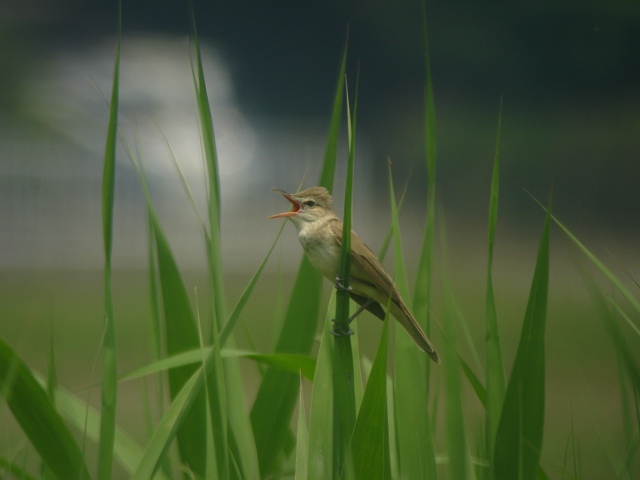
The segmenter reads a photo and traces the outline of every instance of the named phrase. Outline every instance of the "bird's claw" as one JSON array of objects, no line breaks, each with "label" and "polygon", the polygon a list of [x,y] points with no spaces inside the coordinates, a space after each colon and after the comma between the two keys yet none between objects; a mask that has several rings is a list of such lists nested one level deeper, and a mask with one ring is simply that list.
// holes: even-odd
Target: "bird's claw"
[{"label": "bird's claw", "polygon": [[335,286],[337,290],[348,291],[352,291],[353,289],[351,286],[345,287],[343,283],[342,283],[344,279],[339,278],[341,277],[336,276],[335,281]]},{"label": "bird's claw", "polygon": [[350,328],[347,329],[349,330],[344,330],[342,325],[338,325],[335,319],[331,319],[334,324],[332,328],[331,327],[331,332],[335,337],[349,336],[354,334],[354,331]]}]

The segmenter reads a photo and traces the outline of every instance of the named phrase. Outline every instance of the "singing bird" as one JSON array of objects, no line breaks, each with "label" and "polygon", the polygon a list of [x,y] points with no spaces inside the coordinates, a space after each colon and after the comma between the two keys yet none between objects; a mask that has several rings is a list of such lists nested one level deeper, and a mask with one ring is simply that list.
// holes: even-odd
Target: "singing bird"
[{"label": "singing bird", "polygon": [[[273,189],[281,194],[293,205],[290,211],[270,216],[269,218],[285,218],[291,220],[297,229],[299,240],[312,266],[328,279],[336,282],[336,288],[342,288],[338,275],[340,259],[343,224],[332,209],[333,198],[325,187],[315,186],[295,194]],[[436,363],[440,363],[439,357],[432,343],[420,327],[415,318],[401,297],[394,282],[379,260],[356,233],[351,231],[351,258],[349,284],[349,296],[360,305],[360,309],[351,317],[351,322],[364,308],[382,320],[386,317],[382,306],[388,306],[391,313],[408,333],[419,348],[427,353]]]}]

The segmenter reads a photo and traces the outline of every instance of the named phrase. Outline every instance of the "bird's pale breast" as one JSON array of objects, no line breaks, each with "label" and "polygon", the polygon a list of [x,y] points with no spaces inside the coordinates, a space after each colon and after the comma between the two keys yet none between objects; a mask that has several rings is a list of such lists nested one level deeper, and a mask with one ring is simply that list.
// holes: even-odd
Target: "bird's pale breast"
[{"label": "bird's pale breast", "polygon": [[338,271],[340,254],[340,246],[336,241],[327,222],[320,226],[315,223],[308,223],[299,232],[299,240],[312,266],[328,279],[334,281]]}]

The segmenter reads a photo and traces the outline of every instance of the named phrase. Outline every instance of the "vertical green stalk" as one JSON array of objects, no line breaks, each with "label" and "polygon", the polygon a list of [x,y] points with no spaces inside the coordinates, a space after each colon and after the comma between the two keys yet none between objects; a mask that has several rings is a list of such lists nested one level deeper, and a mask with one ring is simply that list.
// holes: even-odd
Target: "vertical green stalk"
[{"label": "vertical green stalk", "polygon": [[113,223],[115,171],[118,116],[121,29],[121,5],[119,3],[116,54],[113,83],[110,107],[110,115],[105,150],[103,172],[102,195],[102,214],[105,261],[104,273],[105,299],[104,336],[102,354],[102,368],[103,369],[101,419],[98,461],[98,478],[106,480],[111,479],[116,416],[117,386],[117,365],[116,342],[111,285],[111,266]]},{"label": "vertical green stalk", "polygon": [[[348,451],[349,443],[356,422],[353,358],[350,335],[336,335],[333,347],[333,395],[334,401],[333,418],[334,426],[333,459],[333,478],[338,478],[343,470]],[[348,332],[350,327],[348,322],[350,298],[348,291],[351,259],[351,229],[353,177],[353,170],[355,151],[355,134],[358,94],[357,81],[353,118],[351,118],[349,106],[348,87],[345,82],[347,90],[347,109],[349,132],[349,149],[345,193],[343,227],[342,235],[340,265],[338,277],[343,287],[337,290],[336,297],[336,316],[334,328],[336,332]]]},{"label": "vertical green stalk", "polygon": [[502,106],[501,107],[498,122],[496,145],[494,160],[490,200],[488,226],[488,257],[486,295],[486,426],[486,437],[487,459],[492,459],[493,447],[505,393],[505,377],[503,359],[501,349],[492,277],[492,268],[495,233],[497,221],[499,193],[500,145]]}]

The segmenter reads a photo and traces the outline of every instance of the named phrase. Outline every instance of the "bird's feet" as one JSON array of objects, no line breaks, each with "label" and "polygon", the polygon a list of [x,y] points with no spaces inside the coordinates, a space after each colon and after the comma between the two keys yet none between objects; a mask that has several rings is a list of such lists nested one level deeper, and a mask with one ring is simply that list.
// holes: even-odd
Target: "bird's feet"
[{"label": "bird's feet", "polygon": [[354,334],[353,330],[349,327],[347,331],[343,329],[343,325],[339,325],[337,324],[335,319],[331,319],[334,324],[332,328],[331,327],[331,332],[335,337],[349,336]]},{"label": "bird's feet", "polygon": [[352,291],[353,289],[351,286],[345,287],[343,283],[344,279],[340,278],[341,277],[336,276],[335,281],[335,287],[337,290],[348,291]]}]

